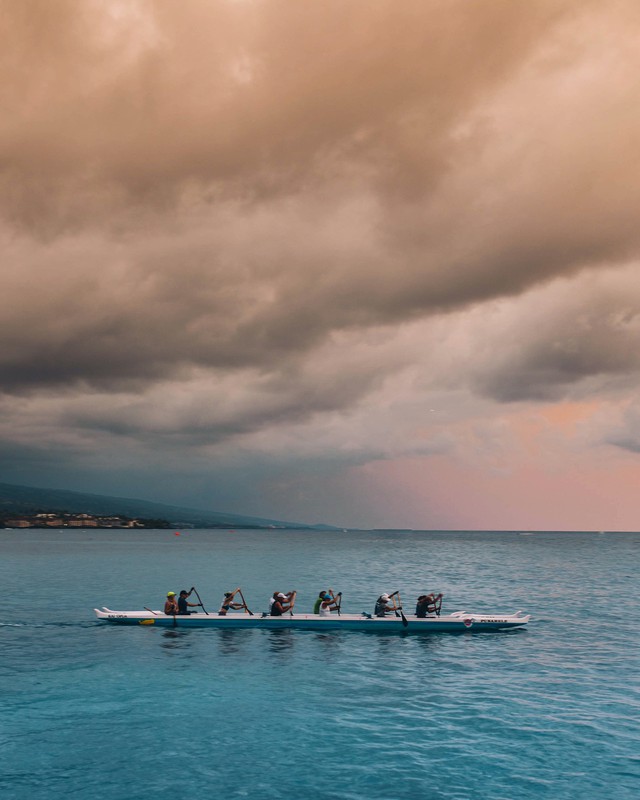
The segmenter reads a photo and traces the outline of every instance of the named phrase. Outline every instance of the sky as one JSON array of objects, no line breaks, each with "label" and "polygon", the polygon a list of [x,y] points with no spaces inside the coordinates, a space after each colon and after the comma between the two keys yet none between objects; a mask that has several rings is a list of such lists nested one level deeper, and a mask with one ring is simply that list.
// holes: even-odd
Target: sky
[{"label": "sky", "polygon": [[633,0],[475,0],[188,0],[0,0],[0,481],[93,492],[278,519],[365,528],[565,530],[638,530],[640,477],[640,4]]}]

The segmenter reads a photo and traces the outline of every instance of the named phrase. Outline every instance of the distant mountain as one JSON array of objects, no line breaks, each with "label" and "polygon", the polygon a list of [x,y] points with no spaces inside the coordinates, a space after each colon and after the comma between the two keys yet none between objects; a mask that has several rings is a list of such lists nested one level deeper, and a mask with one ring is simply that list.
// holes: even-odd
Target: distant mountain
[{"label": "distant mountain", "polygon": [[304,524],[211,511],[206,511],[163,504],[136,499],[98,495],[73,491],[40,488],[0,483],[0,516],[4,517],[45,511],[64,511],[100,515],[119,514],[131,517],[168,520],[175,527],[185,526],[203,528],[278,528],[320,530],[336,530],[332,526]]}]

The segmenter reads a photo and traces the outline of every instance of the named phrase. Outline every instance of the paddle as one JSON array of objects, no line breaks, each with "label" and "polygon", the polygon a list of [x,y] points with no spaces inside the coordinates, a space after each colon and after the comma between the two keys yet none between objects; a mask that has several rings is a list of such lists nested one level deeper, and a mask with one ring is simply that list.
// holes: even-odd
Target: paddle
[{"label": "paddle", "polygon": [[395,591],[390,597],[391,598],[397,595],[398,599],[398,607],[396,608],[394,602],[394,609],[396,617],[401,617],[402,621],[403,627],[407,628],[409,623],[404,614],[402,610],[402,606],[401,599],[399,591]]},{"label": "paddle", "polygon": [[198,599],[199,603],[202,608],[203,612],[207,615],[209,615],[203,605],[200,597],[195,587],[192,587],[192,591],[195,592],[196,596]]},{"label": "paddle", "polygon": [[426,596],[426,613],[430,615],[430,614],[434,614],[439,617],[441,612],[442,600],[443,594],[438,592],[437,596],[433,591],[430,594]]},{"label": "paddle", "polygon": [[252,614],[254,613],[249,610],[242,592],[240,588],[238,588],[238,591],[242,600],[244,607],[245,611],[250,615],[254,615]]},{"label": "paddle", "polygon": [[294,591],[291,596],[290,602],[289,613],[290,611],[290,616],[293,616],[293,608],[295,604],[295,600],[297,593],[298,592]]},{"label": "paddle", "polygon": [[399,591],[397,592],[398,600],[398,605],[402,621],[403,627],[407,628],[409,623],[404,614],[402,608],[402,603]]},{"label": "paddle", "polygon": [[144,607],[144,609],[155,615],[157,615],[156,612],[151,609],[147,607]]},{"label": "paddle", "polygon": [[340,616],[341,612],[342,592],[339,592],[337,596],[339,598],[336,611],[337,609],[338,616]]}]

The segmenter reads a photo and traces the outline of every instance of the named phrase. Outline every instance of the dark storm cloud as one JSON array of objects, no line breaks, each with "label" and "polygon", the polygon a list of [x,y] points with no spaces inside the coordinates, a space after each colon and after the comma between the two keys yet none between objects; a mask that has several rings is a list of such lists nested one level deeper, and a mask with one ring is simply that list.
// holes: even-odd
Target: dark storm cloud
[{"label": "dark storm cloud", "polygon": [[[617,264],[633,256],[640,245],[636,146],[640,125],[634,101],[638,51],[632,31],[640,13],[634,3],[491,2],[324,2],[58,2],[4,2],[0,201],[3,244],[0,385],[6,392],[34,392],[46,388],[139,393],[164,381],[187,381],[195,366],[221,379],[229,372],[254,369],[279,389],[261,412],[250,404],[227,415],[182,422],[187,432],[209,427],[221,436],[353,405],[375,385],[373,367],[360,377],[349,363],[311,374],[327,391],[314,391],[303,366],[337,332],[387,325],[525,292],[542,281]],[[501,357],[510,377],[493,368],[477,385],[499,399],[547,396],[608,362],[632,369],[616,336],[604,354],[589,334],[572,350],[559,326],[555,350],[544,330]],[[78,412],[69,406],[67,421],[125,434],[150,424],[147,414],[134,408]]]},{"label": "dark storm cloud", "polygon": [[602,393],[628,391],[640,378],[640,285],[636,278],[638,270],[635,266],[581,283],[576,280],[546,287],[528,298],[528,303],[518,306],[516,320],[506,315],[492,326],[490,320],[484,344],[485,353],[471,369],[473,384],[478,392],[501,402],[555,400],[568,396],[581,397],[595,391]]},{"label": "dark storm cloud", "polygon": [[[184,444],[206,446],[234,437],[282,425],[293,426],[318,414],[329,413],[352,405],[380,382],[378,370],[361,368],[351,370],[352,380],[338,388],[334,380],[319,381],[317,374],[305,374],[301,371],[286,385],[282,385],[282,377],[268,378],[254,375],[244,376],[242,384],[234,385],[233,379],[225,381],[208,380],[198,384],[197,380],[190,381],[188,400],[164,384],[150,396],[122,395],[119,400],[107,394],[90,396],[67,406],[58,419],[62,427],[76,430],[100,431],[120,436],[133,436],[153,442],[162,437],[164,445],[180,446]],[[149,412],[149,407],[159,409],[154,413]]]}]

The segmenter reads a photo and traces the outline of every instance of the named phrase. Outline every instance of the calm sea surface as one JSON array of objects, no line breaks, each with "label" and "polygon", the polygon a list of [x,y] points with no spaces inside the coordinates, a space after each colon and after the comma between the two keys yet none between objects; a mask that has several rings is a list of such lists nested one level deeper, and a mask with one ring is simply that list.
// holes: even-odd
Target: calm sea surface
[{"label": "calm sea surface", "polygon": [[[72,798],[163,800],[171,798],[312,798],[316,800],[458,800],[516,800],[523,798],[635,800],[640,796],[640,594],[639,590],[640,534],[554,533],[344,533],[185,531],[178,538],[173,531],[0,531],[0,573],[5,597],[0,614],[0,796],[6,800]],[[262,611],[273,590],[298,589],[298,610],[310,611],[320,588],[342,589],[344,611],[370,611],[378,593],[400,589],[407,604],[426,589],[445,592],[445,611],[527,611],[534,616],[528,630],[485,634],[395,635],[339,632],[179,630],[112,626],[95,622],[92,608],[160,608],[167,591],[196,586],[208,611],[217,610],[222,592],[241,585],[251,610]]]}]

